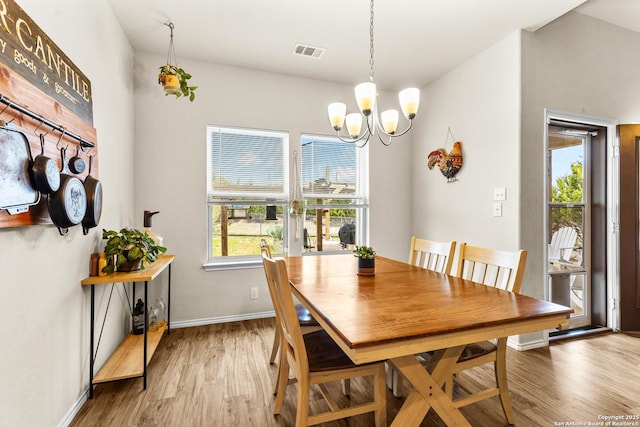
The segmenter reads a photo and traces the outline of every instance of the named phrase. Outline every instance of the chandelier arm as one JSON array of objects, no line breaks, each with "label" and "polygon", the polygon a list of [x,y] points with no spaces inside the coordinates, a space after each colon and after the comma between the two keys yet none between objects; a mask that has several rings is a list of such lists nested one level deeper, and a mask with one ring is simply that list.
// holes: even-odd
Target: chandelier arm
[{"label": "chandelier arm", "polygon": [[360,141],[366,138],[366,140],[364,144],[362,147],[365,145],[368,140],[371,133],[369,129],[367,129],[367,131],[357,138],[346,139],[346,138],[340,135],[340,131],[336,131],[336,135],[340,141],[350,143],[355,143]]},{"label": "chandelier arm", "polygon": [[382,132],[389,137],[388,142],[385,142],[381,137],[380,133],[377,134],[378,138],[379,141],[385,146],[390,146],[392,142],[392,139],[393,135],[390,135],[385,132]]},{"label": "chandelier arm", "polygon": [[407,128],[403,131],[399,133],[395,132],[394,134],[390,134],[385,131],[381,126],[379,122],[379,121],[376,120],[376,127],[380,133],[382,133],[390,137],[399,137],[407,133],[412,127],[412,123],[413,123],[412,119],[409,119],[409,124]]}]

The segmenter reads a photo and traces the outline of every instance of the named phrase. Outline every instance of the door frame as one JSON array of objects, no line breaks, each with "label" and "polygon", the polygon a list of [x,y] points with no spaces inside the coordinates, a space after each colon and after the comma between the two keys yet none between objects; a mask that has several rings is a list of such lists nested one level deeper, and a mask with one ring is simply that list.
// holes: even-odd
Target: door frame
[{"label": "door frame", "polygon": [[[551,109],[545,109],[544,142],[544,170],[547,171],[549,166],[547,153],[548,149],[548,126],[551,120],[565,121],[605,127],[607,131],[606,143],[607,159],[606,205],[607,240],[607,272],[606,276],[607,308],[607,326],[618,332],[620,323],[620,314],[617,303],[620,294],[619,279],[620,274],[619,263],[619,146],[616,129],[618,121],[611,119]],[[545,299],[550,300],[549,286],[544,286]],[[548,226],[548,219],[545,213],[543,229],[547,234]],[[546,184],[544,187],[544,200],[546,205],[549,196]],[[548,259],[548,244],[544,244],[544,259]],[[548,263],[544,262],[544,277],[548,278]],[[542,178],[546,180],[546,171]]]}]

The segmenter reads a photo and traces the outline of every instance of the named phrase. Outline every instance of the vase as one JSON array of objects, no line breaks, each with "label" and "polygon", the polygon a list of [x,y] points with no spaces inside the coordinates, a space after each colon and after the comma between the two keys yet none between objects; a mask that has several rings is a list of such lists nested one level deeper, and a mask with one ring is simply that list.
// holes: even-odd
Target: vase
[{"label": "vase", "polygon": [[118,266],[117,271],[122,272],[128,272],[140,270],[142,265],[142,259],[138,259],[140,260],[132,261],[127,261],[122,264]]},{"label": "vase", "polygon": [[375,258],[366,259],[364,258],[358,258],[358,270],[357,274],[361,276],[373,276],[375,273]]},{"label": "vase", "polygon": [[178,78],[176,75],[168,74],[166,76],[165,74],[163,86],[166,93],[173,94],[180,92],[180,83]]}]

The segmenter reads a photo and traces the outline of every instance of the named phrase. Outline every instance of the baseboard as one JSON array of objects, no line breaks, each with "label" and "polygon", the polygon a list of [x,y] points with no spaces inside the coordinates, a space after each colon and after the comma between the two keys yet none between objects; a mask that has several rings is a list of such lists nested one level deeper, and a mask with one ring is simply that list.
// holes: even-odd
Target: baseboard
[{"label": "baseboard", "polygon": [[82,407],[88,399],[89,392],[89,388],[86,388],[79,398],[65,416],[58,424],[57,427],[66,427],[70,425]]},{"label": "baseboard", "polygon": [[548,346],[549,342],[548,337],[548,331],[540,331],[532,333],[524,334],[508,337],[508,346],[518,351],[524,351]]},{"label": "baseboard", "polygon": [[275,317],[275,311],[266,311],[268,312],[253,313],[241,315],[225,316],[216,317],[183,321],[171,322],[170,325],[171,328],[181,328],[214,324],[257,319],[264,318]]}]

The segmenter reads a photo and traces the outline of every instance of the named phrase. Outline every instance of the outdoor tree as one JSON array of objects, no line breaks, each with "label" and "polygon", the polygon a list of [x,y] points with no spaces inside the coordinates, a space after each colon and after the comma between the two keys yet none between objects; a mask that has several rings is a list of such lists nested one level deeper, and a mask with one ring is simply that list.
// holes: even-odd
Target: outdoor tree
[{"label": "outdoor tree", "polygon": [[[563,204],[572,203],[583,203],[583,166],[581,161],[576,161],[571,164],[571,173],[557,178],[551,190],[551,202]],[[557,230],[562,227],[572,227],[578,230],[579,235],[582,235],[583,211],[582,207],[562,207],[552,209],[552,229]]]}]

